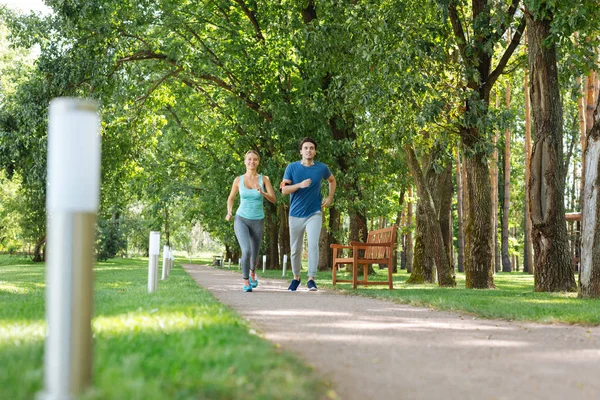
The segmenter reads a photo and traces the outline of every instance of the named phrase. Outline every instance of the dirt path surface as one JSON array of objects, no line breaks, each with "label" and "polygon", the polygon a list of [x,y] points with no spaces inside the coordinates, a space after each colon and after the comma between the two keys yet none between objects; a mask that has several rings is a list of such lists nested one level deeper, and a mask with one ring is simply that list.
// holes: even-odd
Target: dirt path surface
[{"label": "dirt path surface", "polygon": [[242,293],[240,274],[198,265],[184,265],[184,269],[201,286],[212,292],[219,300],[235,309],[267,339],[296,354],[330,382],[341,399],[587,399],[600,399],[600,327],[585,327],[511,322],[475,319],[470,316],[436,311],[356,296],[342,295],[329,290],[308,293],[304,280],[298,292],[287,292],[288,282],[261,278],[257,289],[251,293]]}]

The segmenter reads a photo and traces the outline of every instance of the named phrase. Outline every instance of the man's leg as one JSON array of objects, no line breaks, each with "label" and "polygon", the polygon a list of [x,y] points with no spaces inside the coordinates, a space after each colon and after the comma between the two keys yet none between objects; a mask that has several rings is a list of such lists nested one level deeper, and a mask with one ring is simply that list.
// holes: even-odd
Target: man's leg
[{"label": "man's leg", "polygon": [[322,225],[322,212],[317,212],[309,217],[306,223],[306,227],[308,246],[308,279],[311,280],[316,276],[319,257],[319,242]]},{"label": "man's leg", "polygon": [[298,218],[289,216],[290,247],[291,253],[291,264],[295,280],[300,280],[302,249],[303,249],[303,237],[304,235],[306,218]]}]

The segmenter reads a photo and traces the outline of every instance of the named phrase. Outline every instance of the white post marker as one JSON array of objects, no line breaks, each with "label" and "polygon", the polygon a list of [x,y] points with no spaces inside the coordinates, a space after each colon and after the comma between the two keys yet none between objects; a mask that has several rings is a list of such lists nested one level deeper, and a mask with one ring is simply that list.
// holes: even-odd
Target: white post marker
[{"label": "white post marker", "polygon": [[95,224],[99,201],[100,165],[101,156],[100,119],[96,102],[73,98],[56,98],[51,101],[49,108],[47,174],[47,242],[48,254],[46,266],[46,307],[47,335],[45,343],[44,370],[44,389],[37,398],[47,400],[77,398],[91,382],[92,372],[92,334],[91,323],[93,304],[93,277]]},{"label": "white post marker", "polygon": [[228,261],[228,269],[231,269],[231,258],[229,258]]},{"label": "white post marker", "polygon": [[148,293],[152,293],[157,290],[158,274],[158,261],[160,250],[160,232],[155,231],[151,231],[149,237],[149,256],[148,279]]},{"label": "white post marker", "polygon": [[265,273],[266,263],[267,256],[265,255],[263,255],[263,274]]},{"label": "white post marker", "polygon": [[285,277],[286,273],[287,263],[287,254],[284,254],[283,259],[282,273],[282,277]]},{"label": "white post marker", "polygon": [[163,256],[162,271],[161,280],[165,280],[167,278],[168,274],[168,258],[169,252],[170,250],[168,245],[164,245],[163,248]]},{"label": "white post marker", "polygon": [[241,269],[241,258],[239,258],[238,261],[238,269]]}]

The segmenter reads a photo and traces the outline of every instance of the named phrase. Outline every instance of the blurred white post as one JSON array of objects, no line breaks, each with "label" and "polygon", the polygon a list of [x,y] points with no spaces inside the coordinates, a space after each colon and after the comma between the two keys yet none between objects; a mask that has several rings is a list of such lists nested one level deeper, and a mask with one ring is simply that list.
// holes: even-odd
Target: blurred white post
[{"label": "blurred white post", "polygon": [[263,274],[265,273],[266,263],[267,256],[265,255],[263,255]]},{"label": "blurred white post", "polygon": [[169,252],[170,250],[168,245],[164,245],[163,248],[163,254],[162,273],[161,280],[165,280],[167,278],[168,274],[168,262]]},{"label": "blurred white post", "polygon": [[285,277],[286,273],[287,263],[287,254],[284,254],[283,259],[282,276],[283,277]]},{"label": "blurred white post", "polygon": [[238,261],[238,269],[241,269],[241,258],[239,258]]},{"label": "blurred white post", "polygon": [[46,307],[47,333],[45,344],[44,371],[44,390],[37,397],[44,400],[73,399],[77,397],[91,384],[92,370],[92,335],[91,322],[93,306],[93,277],[95,224],[99,201],[101,147],[99,107],[94,101],[71,98],[56,98],[51,101],[49,108],[47,174],[47,208],[48,256],[46,266]]},{"label": "blurred white post", "polygon": [[228,261],[228,269],[231,269],[231,258],[229,258]]},{"label": "blurred white post", "polygon": [[155,231],[151,231],[149,238],[149,256],[148,279],[148,293],[152,293],[157,290],[158,272],[158,261],[160,249],[160,232]]}]

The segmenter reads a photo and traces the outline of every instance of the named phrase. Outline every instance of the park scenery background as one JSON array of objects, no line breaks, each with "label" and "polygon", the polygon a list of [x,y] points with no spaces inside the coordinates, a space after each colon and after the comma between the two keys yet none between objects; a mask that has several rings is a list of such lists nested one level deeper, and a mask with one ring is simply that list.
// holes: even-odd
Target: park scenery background
[{"label": "park scenery background", "polygon": [[[332,207],[324,210],[318,283],[326,288],[331,282],[332,244],[364,241],[369,230],[398,225],[394,265],[368,266],[372,280],[384,279],[381,268],[393,268],[395,290],[359,288],[359,294],[497,318],[598,325],[600,286],[600,212],[597,183],[600,155],[598,60],[600,45],[600,11],[596,1],[466,0],[315,1],[123,1],[47,0],[51,13],[22,13],[0,5],[0,294],[2,308],[0,376],[10,398],[29,397],[41,386],[44,273],[46,237],[46,175],[48,104],[55,97],[91,98],[98,102],[101,117],[102,169],[95,249],[96,264],[94,333],[96,342],[97,398],[120,397],[110,390],[137,390],[156,367],[163,381],[141,398],[187,397],[191,393],[210,398],[239,398],[246,382],[252,382],[259,398],[282,398],[298,387],[288,376],[298,377],[294,361],[255,337],[242,320],[195,285],[179,267],[185,260],[211,264],[213,254],[236,263],[240,255],[232,224],[225,220],[227,195],[236,176],[244,173],[243,156],[251,148],[261,153],[260,170],[278,187],[286,165],[299,159],[299,139],[309,135],[318,142],[317,159],[328,165],[339,184]],[[265,204],[265,236],[260,253],[267,258],[265,276],[280,275],[284,256],[289,254],[287,212],[290,198],[278,195],[276,205]],[[158,231],[178,258],[166,288],[150,299],[144,296],[149,231]],[[198,380],[182,372],[188,343],[221,340],[238,340],[228,359],[215,361],[215,379],[201,374],[208,366],[197,365]],[[281,387],[265,388],[244,372],[227,369],[254,346],[263,346],[268,354],[262,366],[242,362],[242,369],[281,374]],[[327,385],[306,372],[306,399],[328,391]],[[169,348],[155,332],[163,329],[177,336],[178,348]],[[128,348],[132,355],[113,361],[103,348]],[[182,364],[161,367],[145,361],[154,357]],[[24,375],[26,384],[9,383]],[[167,310],[147,303],[167,304]]]}]

